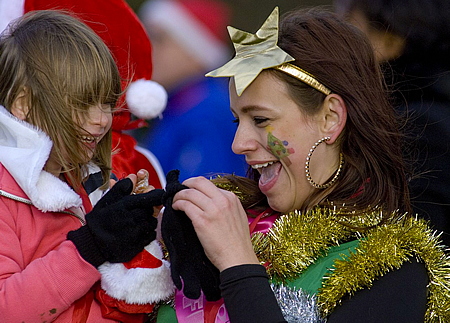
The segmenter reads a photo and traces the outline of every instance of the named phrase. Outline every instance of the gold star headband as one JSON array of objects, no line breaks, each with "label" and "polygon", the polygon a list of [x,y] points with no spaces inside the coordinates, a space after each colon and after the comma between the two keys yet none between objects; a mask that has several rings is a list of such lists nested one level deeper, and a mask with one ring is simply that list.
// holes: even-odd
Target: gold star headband
[{"label": "gold star headband", "polygon": [[244,91],[259,74],[263,69],[273,68],[288,74],[296,78],[327,95],[331,93],[329,89],[321,83],[311,74],[292,64],[288,63],[295,60],[292,56],[287,53],[277,46],[278,34],[279,10],[277,6],[275,8],[257,32],[253,34],[228,26],[228,30],[236,52],[235,57],[223,66],[206,74],[207,77],[234,77],[236,90],[239,97]]}]

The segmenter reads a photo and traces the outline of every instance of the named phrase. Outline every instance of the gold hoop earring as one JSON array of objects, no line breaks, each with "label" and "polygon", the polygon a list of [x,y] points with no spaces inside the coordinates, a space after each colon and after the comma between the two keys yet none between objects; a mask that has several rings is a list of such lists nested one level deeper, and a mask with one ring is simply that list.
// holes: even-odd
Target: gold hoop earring
[{"label": "gold hoop earring", "polygon": [[333,177],[329,182],[322,184],[318,184],[312,180],[310,173],[309,165],[311,157],[317,146],[324,142],[328,141],[332,138],[328,137],[324,137],[321,139],[313,145],[308,154],[306,158],[305,169],[307,181],[314,187],[318,189],[324,189],[329,187],[335,183],[341,172],[344,162],[343,155],[341,152],[340,155],[339,166]]}]

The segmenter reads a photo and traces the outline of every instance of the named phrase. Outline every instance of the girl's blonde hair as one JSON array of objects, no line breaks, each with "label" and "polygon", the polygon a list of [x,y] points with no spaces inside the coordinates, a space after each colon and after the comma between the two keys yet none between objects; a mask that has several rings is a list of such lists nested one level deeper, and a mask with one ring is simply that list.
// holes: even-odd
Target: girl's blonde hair
[{"label": "girl's blonde hair", "polygon": [[[0,37],[0,104],[9,110],[19,94],[25,92],[27,96],[29,109],[27,117],[27,121],[45,131],[53,142],[53,149],[63,170],[74,185],[80,184],[87,173],[87,153],[79,137],[84,133],[78,124],[87,114],[90,107],[100,104],[107,105],[114,109],[121,94],[121,81],[119,71],[109,50],[98,35],[81,21],[67,13],[63,12],[45,10],[28,13],[11,24]],[[111,129],[98,144],[92,160],[101,168],[104,184],[108,182],[111,169]]]}]

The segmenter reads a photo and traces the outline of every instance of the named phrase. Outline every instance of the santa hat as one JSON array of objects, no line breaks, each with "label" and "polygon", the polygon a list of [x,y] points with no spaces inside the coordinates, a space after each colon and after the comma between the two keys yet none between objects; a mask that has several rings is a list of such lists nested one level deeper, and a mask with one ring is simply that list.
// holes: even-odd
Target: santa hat
[{"label": "santa hat", "polygon": [[150,119],[160,115],[166,106],[167,100],[167,94],[161,85],[151,80],[152,69],[151,52],[151,45],[145,30],[136,15],[124,0],[0,0],[0,27],[2,31],[10,21],[30,11],[37,10],[60,9],[73,12],[97,33],[108,46],[118,66],[121,77],[125,82],[122,87],[126,90],[126,103],[121,112],[114,116],[113,130],[119,131],[142,127],[145,123],[137,121],[132,121],[129,111],[139,118],[144,119]]},{"label": "santa hat", "polygon": [[170,265],[167,261],[163,259],[163,253],[159,244],[157,241],[153,241],[140,253],[128,263],[111,263],[107,262],[101,265],[98,269],[102,276],[101,281],[101,288],[110,296],[116,299],[124,301],[129,304],[138,304],[142,305],[155,303],[168,298],[174,293],[175,288],[171,278],[170,269]]},{"label": "santa hat", "polygon": [[141,323],[145,317],[144,313],[151,313],[156,303],[160,301],[168,300],[175,291],[175,287],[171,278],[169,262],[163,259],[163,254],[161,247],[157,241],[153,241],[141,252],[137,255],[128,263],[112,263],[106,262],[97,268],[101,274],[101,286],[96,288],[95,295],[97,300],[101,306],[102,316],[117,321]]},{"label": "santa hat", "polygon": [[225,3],[215,0],[149,0],[142,5],[139,11],[139,15],[144,22],[153,24],[166,31],[173,37],[194,57],[204,64],[205,68],[209,70],[215,68],[220,65],[229,58],[228,35],[226,31],[226,27],[229,22],[231,15],[230,9]]}]

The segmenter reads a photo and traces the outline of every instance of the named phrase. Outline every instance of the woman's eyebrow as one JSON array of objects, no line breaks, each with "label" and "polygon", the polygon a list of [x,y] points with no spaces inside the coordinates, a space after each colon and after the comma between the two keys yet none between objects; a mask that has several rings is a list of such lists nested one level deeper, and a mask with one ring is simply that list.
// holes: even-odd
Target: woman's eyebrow
[{"label": "woman's eyebrow", "polygon": [[[270,110],[266,107],[257,105],[249,105],[241,108],[241,112],[244,113],[246,113],[254,111],[265,111]],[[230,106],[230,110],[234,113],[236,112]]]}]

